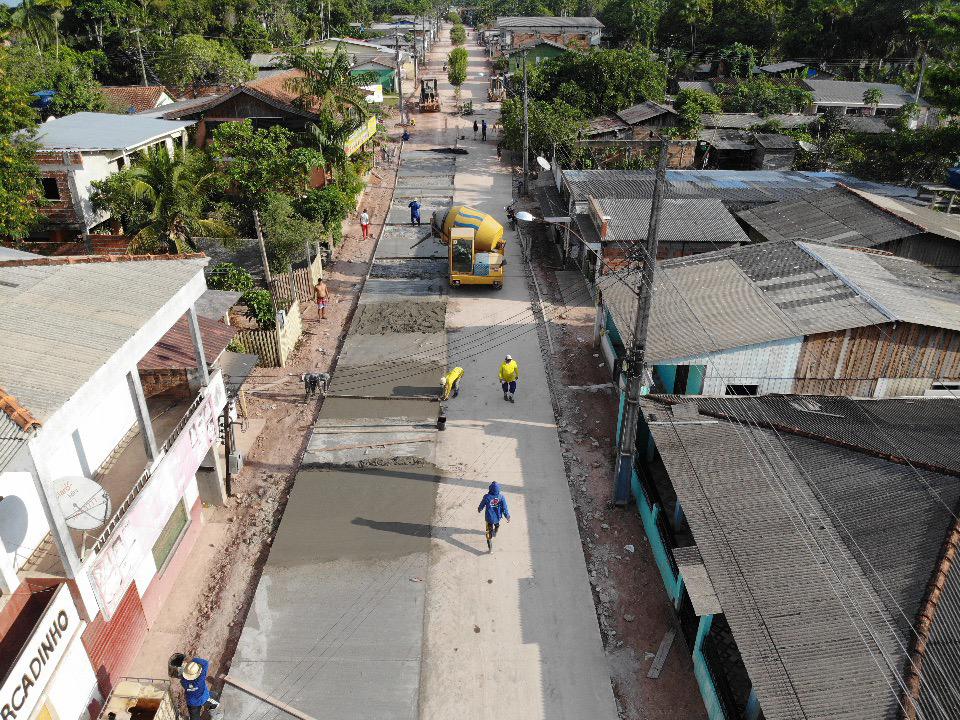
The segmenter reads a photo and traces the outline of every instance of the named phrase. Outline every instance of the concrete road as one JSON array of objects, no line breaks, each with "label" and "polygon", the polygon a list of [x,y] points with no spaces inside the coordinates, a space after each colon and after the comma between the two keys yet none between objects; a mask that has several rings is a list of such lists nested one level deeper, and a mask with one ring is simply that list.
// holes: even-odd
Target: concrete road
[{"label": "concrete road", "polygon": [[[429,720],[503,719],[602,720],[617,718],[608,665],[602,645],[581,544],[563,464],[520,247],[508,229],[506,288],[456,289],[449,296],[447,316],[449,365],[462,365],[466,371],[460,396],[448,403],[447,431],[439,434],[438,463],[441,478],[433,524],[434,528],[484,528],[477,507],[490,480],[502,484],[512,513],[512,523],[502,526],[493,554],[487,554],[483,534],[462,534],[459,545],[448,542],[445,531],[434,533],[429,563],[420,694],[420,717]],[[472,142],[472,118],[461,118],[470,155],[456,157],[455,199],[494,214],[507,226],[503,209],[511,200],[510,170],[496,161],[493,127],[498,108],[485,102],[489,68],[480,49],[470,41],[468,79],[462,91],[490,126],[487,143]],[[515,405],[504,401],[497,379],[499,364],[507,352],[519,361],[521,377]],[[417,116],[417,134],[427,142],[453,144],[455,118],[447,118],[448,130],[444,136],[442,116]],[[454,105],[450,88],[441,80],[445,108]],[[451,49],[446,43],[436,50],[445,54]]]}]

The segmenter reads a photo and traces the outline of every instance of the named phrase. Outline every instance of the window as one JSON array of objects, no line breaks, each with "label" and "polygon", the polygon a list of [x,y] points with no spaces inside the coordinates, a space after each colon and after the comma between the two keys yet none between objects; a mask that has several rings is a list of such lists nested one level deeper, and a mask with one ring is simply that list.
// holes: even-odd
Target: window
[{"label": "window", "polygon": [[61,196],[58,183],[55,178],[41,178],[44,197],[47,200],[55,201],[61,199]]},{"label": "window", "polygon": [[733,385],[727,385],[725,389],[725,395],[742,396],[756,396],[758,393],[759,386],[757,385],[731,384]]},{"label": "window", "polygon": [[181,500],[177,505],[160,534],[152,549],[153,555],[158,571],[163,568],[179,541],[188,523],[189,518],[185,506]]}]

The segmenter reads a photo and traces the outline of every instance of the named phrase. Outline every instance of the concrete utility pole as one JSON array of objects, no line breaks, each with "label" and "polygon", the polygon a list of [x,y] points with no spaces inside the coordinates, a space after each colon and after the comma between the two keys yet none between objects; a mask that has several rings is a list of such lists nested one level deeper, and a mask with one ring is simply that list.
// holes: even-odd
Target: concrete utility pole
[{"label": "concrete utility pole", "polygon": [[523,151],[523,190],[524,194],[529,194],[529,133],[528,110],[528,94],[527,71],[527,50],[522,51],[523,73],[523,124],[524,128]]},{"label": "concrete utility pole", "polygon": [[139,58],[142,77],[142,83],[145,87],[149,85],[147,76],[142,48],[140,38],[140,29],[134,29],[130,31],[135,37]]},{"label": "concrete utility pole", "polygon": [[925,72],[927,61],[927,56],[925,52],[921,58],[921,66],[917,84],[916,87],[913,100],[915,103],[919,103],[921,94],[922,84]]},{"label": "concrete utility pole", "polygon": [[632,472],[635,450],[641,389],[645,368],[645,349],[653,292],[658,244],[658,231],[662,201],[666,183],[666,173],[668,158],[668,140],[662,137],[657,168],[646,243],[646,249],[637,296],[638,300],[633,335],[633,343],[624,360],[624,372],[627,380],[626,403],[619,441],[619,452],[615,474],[615,489],[614,500],[616,505],[625,506],[630,500]]},{"label": "concrete utility pole", "polygon": [[264,278],[272,296],[272,281],[266,249],[258,210],[254,208],[253,215],[254,225],[259,246],[264,273]]},{"label": "concrete utility pole", "polygon": [[400,124],[404,125],[404,110],[405,106],[402,85],[402,77],[401,54],[400,39],[401,35],[398,31],[395,35],[396,43],[396,62],[397,66],[396,71],[398,98],[398,104],[400,116]]}]

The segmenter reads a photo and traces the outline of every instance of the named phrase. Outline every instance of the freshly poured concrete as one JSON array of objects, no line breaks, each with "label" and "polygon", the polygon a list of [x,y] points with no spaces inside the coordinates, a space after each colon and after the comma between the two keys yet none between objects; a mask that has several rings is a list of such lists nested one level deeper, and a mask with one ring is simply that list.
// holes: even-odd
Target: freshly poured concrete
[{"label": "freshly poured concrete", "polygon": [[398,191],[416,190],[425,192],[427,188],[448,188],[452,189],[454,185],[454,174],[439,173],[428,175],[411,175],[404,177],[399,177],[397,183],[396,187]]},{"label": "freshly poured concrete", "polygon": [[[407,720],[416,718],[422,630],[422,619],[430,519],[437,487],[436,470],[431,467],[390,466],[377,469],[306,471],[298,475],[237,648],[229,674],[317,718]],[[223,696],[225,718],[270,718],[282,714],[228,685]]]},{"label": "freshly poured concrete", "polygon": [[430,221],[433,212],[450,207],[452,203],[452,195],[438,195],[435,190],[433,195],[413,195],[405,197],[395,197],[390,209],[387,220],[387,224],[410,224],[410,210],[408,205],[414,197],[418,198],[421,204],[420,212],[422,223],[421,227],[429,231]]},{"label": "freshly poured concrete", "polygon": [[389,225],[385,227],[378,244],[375,257],[379,259],[392,258],[447,258],[447,247],[431,236],[429,224],[420,226],[400,225]]}]

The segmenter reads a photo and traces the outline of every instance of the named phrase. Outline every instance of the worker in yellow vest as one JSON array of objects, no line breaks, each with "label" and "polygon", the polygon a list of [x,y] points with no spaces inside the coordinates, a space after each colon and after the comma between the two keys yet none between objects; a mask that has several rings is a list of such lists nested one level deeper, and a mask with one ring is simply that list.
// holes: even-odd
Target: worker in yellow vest
[{"label": "worker in yellow vest", "polygon": [[517,362],[508,354],[500,367],[499,373],[499,377],[504,395],[504,400],[514,402],[514,396],[519,378],[519,370]]},{"label": "worker in yellow vest", "polygon": [[460,383],[464,373],[463,367],[453,367],[453,369],[441,378],[441,400],[448,400],[451,396],[455,398],[459,393]]}]

